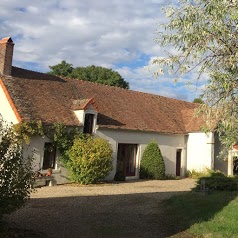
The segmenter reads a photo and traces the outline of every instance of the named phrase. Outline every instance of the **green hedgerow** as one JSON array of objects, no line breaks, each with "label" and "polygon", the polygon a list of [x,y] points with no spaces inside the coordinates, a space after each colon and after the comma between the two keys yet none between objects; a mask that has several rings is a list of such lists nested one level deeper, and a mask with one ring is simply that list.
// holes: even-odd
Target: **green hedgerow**
[{"label": "green hedgerow", "polygon": [[68,160],[66,165],[70,172],[70,177],[73,182],[77,182],[83,184],[88,184],[95,183],[99,180],[105,178],[112,169],[112,149],[109,143],[105,140],[101,138],[94,138],[90,136],[86,136],[83,138],[76,138],[72,147],[68,152]]},{"label": "green hedgerow", "polygon": [[197,180],[196,187],[194,188],[195,192],[196,190],[200,190],[201,186],[201,184],[205,182],[205,187],[209,189],[211,192],[212,190],[219,191],[237,191],[238,189],[238,178],[236,177],[228,177],[222,173],[218,171],[210,171],[210,174],[206,174],[208,175],[201,177]]},{"label": "green hedgerow", "polygon": [[165,175],[165,167],[164,160],[162,156],[161,152],[158,145],[155,141],[151,141],[147,146],[143,154],[140,167],[140,178],[147,179],[163,179]]}]

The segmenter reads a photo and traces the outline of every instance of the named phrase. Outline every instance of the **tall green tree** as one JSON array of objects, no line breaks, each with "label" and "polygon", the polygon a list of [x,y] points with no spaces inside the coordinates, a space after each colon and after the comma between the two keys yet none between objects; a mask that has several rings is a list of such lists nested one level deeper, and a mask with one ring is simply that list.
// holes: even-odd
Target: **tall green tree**
[{"label": "tall green tree", "polygon": [[175,75],[177,79],[186,74],[188,74],[192,71],[197,71],[198,75],[198,79],[205,74],[209,76],[209,81],[204,90],[202,98],[205,102],[200,109],[206,117],[207,125],[207,130],[213,130],[215,121],[218,126],[217,128],[224,150],[228,150],[232,144],[238,141],[238,67],[237,63],[238,59],[238,0],[179,0],[179,2],[166,8],[165,12],[169,22],[162,24],[162,30],[158,34],[157,42],[166,49],[172,48],[171,52],[165,50],[166,56],[155,59],[153,63],[158,65],[158,69],[157,74],[164,73],[170,73]]},{"label": "tall green tree", "polygon": [[52,70],[49,72],[48,73],[52,75],[62,76],[64,77],[71,76],[73,69],[72,64],[67,63],[66,61],[62,61],[62,62],[58,64],[53,66],[49,66],[49,68]]},{"label": "tall green tree", "polygon": [[103,67],[91,65],[92,66],[82,67],[78,67],[74,68],[73,69],[72,64],[67,63],[66,61],[62,61],[62,62],[58,64],[53,66],[48,66],[51,70],[48,74],[61,76],[65,77],[69,77],[84,80],[98,83],[113,86],[129,89],[129,83],[125,81],[119,73],[110,69]]}]

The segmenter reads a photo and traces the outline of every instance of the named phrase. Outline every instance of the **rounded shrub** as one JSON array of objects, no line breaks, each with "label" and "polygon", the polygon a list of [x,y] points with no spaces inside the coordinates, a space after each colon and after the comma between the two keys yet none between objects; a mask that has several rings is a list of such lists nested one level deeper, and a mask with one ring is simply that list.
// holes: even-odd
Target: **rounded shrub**
[{"label": "rounded shrub", "polygon": [[151,141],[147,146],[143,154],[140,166],[140,178],[147,179],[163,179],[165,176],[165,167],[164,160],[162,156],[161,152],[158,145],[155,141]]},{"label": "rounded shrub", "polygon": [[83,184],[88,184],[95,183],[99,180],[105,178],[112,169],[112,149],[109,143],[105,140],[101,138],[94,138],[90,136],[86,136],[83,138],[76,138],[72,147],[68,152],[68,160],[66,165],[70,172],[70,177],[71,181],[76,182]]}]

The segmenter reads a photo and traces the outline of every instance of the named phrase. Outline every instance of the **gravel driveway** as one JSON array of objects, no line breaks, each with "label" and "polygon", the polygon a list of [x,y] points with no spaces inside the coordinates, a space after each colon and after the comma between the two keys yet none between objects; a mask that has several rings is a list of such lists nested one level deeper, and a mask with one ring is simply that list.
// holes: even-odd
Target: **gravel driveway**
[{"label": "gravel driveway", "polygon": [[7,219],[11,226],[16,228],[32,230],[37,233],[42,237],[53,238],[70,238],[119,237],[166,237],[173,234],[173,226],[169,227],[165,226],[163,220],[168,219],[163,211],[162,200],[181,192],[188,191],[194,186],[194,180],[190,179],[180,179],[182,180],[150,181],[145,181],[141,180],[115,184],[107,184],[87,186],[60,185],[52,187],[46,187],[38,188],[27,205],[13,214],[8,216]]}]

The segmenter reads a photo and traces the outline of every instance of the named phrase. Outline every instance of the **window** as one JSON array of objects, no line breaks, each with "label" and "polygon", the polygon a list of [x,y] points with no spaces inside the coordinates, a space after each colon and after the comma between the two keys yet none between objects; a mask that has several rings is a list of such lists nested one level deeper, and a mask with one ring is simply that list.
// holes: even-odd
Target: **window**
[{"label": "window", "polygon": [[43,169],[54,168],[55,168],[55,164],[56,150],[55,145],[54,147],[53,143],[45,143],[44,150],[43,167]]},{"label": "window", "polygon": [[84,128],[83,133],[85,133],[92,134],[93,130],[93,124],[94,118],[94,114],[85,114]]}]

